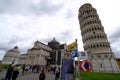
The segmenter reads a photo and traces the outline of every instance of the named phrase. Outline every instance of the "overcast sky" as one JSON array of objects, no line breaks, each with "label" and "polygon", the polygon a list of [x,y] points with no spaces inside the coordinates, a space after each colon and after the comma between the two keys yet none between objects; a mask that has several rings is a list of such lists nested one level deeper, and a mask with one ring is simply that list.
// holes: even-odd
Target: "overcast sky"
[{"label": "overcast sky", "polygon": [[120,0],[0,0],[0,48],[0,59],[1,61],[3,57],[7,50],[11,49],[15,46],[18,46],[21,53],[26,53],[28,49],[33,47],[35,41],[39,40],[40,41],[46,44],[53,39],[54,36],[62,45],[62,43],[66,43],[68,44],[78,39],[78,45],[79,51],[83,51],[83,45],[82,41],[80,28],[78,20],[78,10],[82,4],[83,5],[85,3],[91,3],[93,7],[97,9],[97,12],[103,25],[109,41],[113,51],[114,52],[116,57],[120,56],[120,35],[119,37],[120,31]]}]

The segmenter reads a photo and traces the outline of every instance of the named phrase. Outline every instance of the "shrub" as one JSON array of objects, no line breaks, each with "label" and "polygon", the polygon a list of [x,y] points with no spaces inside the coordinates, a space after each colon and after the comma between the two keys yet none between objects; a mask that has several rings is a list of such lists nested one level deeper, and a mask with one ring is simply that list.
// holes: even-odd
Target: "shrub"
[{"label": "shrub", "polygon": [[10,64],[2,64],[1,70],[2,69],[7,69],[9,65]]}]

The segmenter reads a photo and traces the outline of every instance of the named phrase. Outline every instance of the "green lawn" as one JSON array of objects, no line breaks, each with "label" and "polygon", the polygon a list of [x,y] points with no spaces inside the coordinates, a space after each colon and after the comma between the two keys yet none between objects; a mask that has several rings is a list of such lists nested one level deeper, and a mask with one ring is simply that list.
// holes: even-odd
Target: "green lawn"
[{"label": "green lawn", "polygon": [[[81,72],[80,74],[81,80],[120,80],[120,73],[106,73],[92,72]],[[76,72],[74,76],[75,77],[77,77]]]}]

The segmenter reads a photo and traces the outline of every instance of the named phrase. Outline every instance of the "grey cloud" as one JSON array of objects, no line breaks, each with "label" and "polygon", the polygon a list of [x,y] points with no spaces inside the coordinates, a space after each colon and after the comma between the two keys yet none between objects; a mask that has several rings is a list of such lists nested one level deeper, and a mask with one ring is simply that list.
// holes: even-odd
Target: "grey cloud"
[{"label": "grey cloud", "polygon": [[11,48],[17,45],[15,45],[19,40],[20,42],[20,38],[16,36],[12,36],[12,37],[6,40],[2,40],[1,38],[0,42],[1,46],[0,44],[0,50],[2,50],[6,51]]},{"label": "grey cloud", "polygon": [[[120,57],[120,53],[119,55],[120,51],[117,46],[111,46],[112,50],[113,51],[116,58],[119,57]],[[119,47],[120,47],[120,46],[119,45]]]},{"label": "grey cloud", "polygon": [[0,50],[6,51],[13,47],[12,45],[8,45],[8,43],[6,43],[0,42],[1,46],[0,44]]},{"label": "grey cloud", "polygon": [[[0,50],[5,51],[5,52],[9,50],[10,48],[11,50],[14,46],[18,46],[21,53],[26,53],[28,49],[32,48],[34,46],[34,42],[37,40],[33,39],[35,40],[32,39],[31,41],[29,37],[20,37],[19,35],[19,37],[15,35],[13,36],[7,40],[6,41],[2,40],[0,40],[0,45],[1,43],[0,48]],[[68,30],[63,32],[59,34],[56,34],[55,36],[56,40],[60,42],[64,42],[72,38],[72,31],[70,30]],[[38,40],[43,43],[47,45],[49,41],[50,41],[54,38],[52,37],[47,36],[46,38],[39,38]],[[20,41],[22,43],[21,46],[15,44],[19,43]],[[28,42],[29,41],[31,42]]]},{"label": "grey cloud", "polygon": [[[1,44],[0,48],[0,52],[1,50],[5,52],[6,52],[11,49],[15,47],[16,46],[18,46],[18,47],[21,53],[25,53],[29,48],[28,46],[19,47],[20,46],[14,44],[14,43],[10,45],[6,43],[0,43]],[[24,43],[23,42],[23,44],[24,44]]]},{"label": "grey cloud", "polygon": [[[17,43],[22,42],[23,42],[28,38],[26,37],[22,38],[24,37],[19,37],[15,35],[14,35],[12,36],[10,37],[12,38],[6,38],[6,40],[2,39],[0,39],[0,43],[1,45],[0,46],[0,50],[6,51],[13,48],[14,46],[18,46],[19,47],[17,44]],[[23,49],[22,51],[24,51]],[[23,43],[23,44],[24,44],[25,43]]]},{"label": "grey cloud", "polygon": [[15,35],[14,35],[9,38],[4,39],[0,39],[0,45],[1,43],[0,48],[0,52],[1,50],[6,52],[7,51],[10,49],[11,49],[15,46],[18,46],[21,53],[26,53],[28,49],[32,48],[34,46],[34,42],[37,40],[39,40],[41,42],[46,44],[47,46],[47,44],[51,39],[52,41],[52,39],[48,37],[44,38],[39,38],[38,36],[38,39],[34,40],[36,39],[31,36],[18,36],[17,34]]},{"label": "grey cloud", "polygon": [[[20,47],[20,52],[23,53],[27,53],[27,50],[33,47],[34,43],[33,45],[31,41],[31,44],[30,44]],[[24,44],[24,43],[23,42],[23,44]]]},{"label": "grey cloud", "polygon": [[22,40],[21,38],[16,36],[12,36],[8,43],[10,46],[10,44],[14,44]]},{"label": "grey cloud", "polygon": [[120,49],[118,49],[120,46],[120,34],[119,36],[120,32],[120,28],[118,28],[115,32],[108,37],[113,51],[115,53],[115,57],[120,57],[119,52],[120,54]]},{"label": "grey cloud", "polygon": [[47,45],[48,43],[49,42],[53,39],[49,37],[45,38],[44,38],[39,41]]},{"label": "grey cloud", "polygon": [[71,39],[72,37],[72,33],[73,35],[72,30],[68,30],[66,31],[65,31],[57,35],[58,40],[65,42],[66,41]]},{"label": "grey cloud", "polygon": [[27,11],[24,9],[27,9],[27,6],[31,3],[27,0],[28,2],[23,1],[25,2],[22,1],[24,0],[0,0],[0,6],[1,4],[0,10],[1,12],[0,13],[8,13],[12,14],[21,13]]},{"label": "grey cloud", "polygon": [[33,4],[31,7],[32,12],[36,12],[38,14],[45,14],[43,13],[49,14],[53,14],[60,10],[63,6],[62,4],[57,5],[59,4],[52,4],[50,0],[41,0],[41,2],[39,2],[39,4],[35,6]]},{"label": "grey cloud", "polygon": [[73,34],[71,30],[67,30],[65,31],[55,35],[54,37],[50,37],[50,35],[49,35],[45,38],[39,39],[39,41],[47,45],[48,43],[49,42],[55,37],[56,40],[61,43],[62,42],[64,42],[69,40],[73,37],[72,33]]},{"label": "grey cloud", "polygon": [[115,32],[108,37],[109,38],[111,43],[113,43],[119,41],[120,43],[120,34],[119,36],[120,32],[120,28],[118,28]]},{"label": "grey cloud", "polygon": [[33,1],[29,0],[0,0],[0,5],[1,5],[0,9],[0,13],[16,14],[22,14],[26,15],[33,14],[40,14],[38,15],[45,14],[53,14],[60,10],[63,6],[62,4],[52,4],[52,1],[50,0],[39,0],[41,1],[37,4],[31,2]]}]

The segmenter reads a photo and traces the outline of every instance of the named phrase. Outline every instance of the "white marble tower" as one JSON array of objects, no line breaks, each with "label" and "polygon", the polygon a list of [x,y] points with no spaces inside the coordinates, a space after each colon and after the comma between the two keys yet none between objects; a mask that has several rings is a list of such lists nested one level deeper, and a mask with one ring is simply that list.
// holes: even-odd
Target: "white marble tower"
[{"label": "white marble tower", "polygon": [[95,72],[105,72],[118,73],[119,71],[118,65],[116,63],[116,59],[115,61],[114,55],[111,49],[110,44],[108,41],[107,36],[104,31],[104,27],[102,25],[98,15],[96,9],[92,7],[92,5],[88,3],[85,3],[87,4],[83,4],[80,8],[79,10],[79,14],[78,16],[81,32],[84,48],[85,52],[86,50],[88,54],[88,59],[91,61],[93,70]]}]

